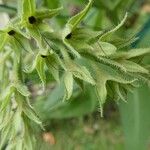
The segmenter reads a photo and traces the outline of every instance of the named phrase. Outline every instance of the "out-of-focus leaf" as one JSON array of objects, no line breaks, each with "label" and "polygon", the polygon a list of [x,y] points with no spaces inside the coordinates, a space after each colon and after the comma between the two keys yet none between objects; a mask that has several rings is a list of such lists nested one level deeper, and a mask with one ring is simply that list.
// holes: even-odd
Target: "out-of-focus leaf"
[{"label": "out-of-focus leaf", "polygon": [[14,86],[20,94],[26,97],[30,96],[30,93],[27,87],[24,85],[20,83],[16,83],[15,85],[14,83]]},{"label": "out-of-focus leaf", "polygon": [[6,42],[7,42],[8,36],[6,33],[1,33],[0,36],[0,51],[3,50],[4,47]]},{"label": "out-of-focus leaf", "polygon": [[35,13],[35,17],[38,19],[42,19],[51,18],[57,15],[62,9],[62,7],[55,9],[48,10],[50,9],[44,9],[46,10],[42,9],[44,10],[39,10],[36,12]]},{"label": "out-of-focus leaf", "polygon": [[127,150],[146,150],[148,147],[148,140],[150,136],[150,132],[149,134],[150,128],[150,121],[149,117],[150,109],[149,110],[150,103],[149,99],[150,95],[150,89],[146,86],[141,87],[141,88],[134,90],[134,93],[128,95],[127,103],[121,102],[120,106],[121,120],[122,120],[125,137],[125,141],[126,147]]},{"label": "out-of-focus leaf", "polygon": [[[47,100],[36,104],[36,108],[39,110],[39,114],[44,121],[48,120],[46,119],[57,118],[64,118],[79,117],[92,112],[96,109],[97,103],[98,102],[96,97],[94,93],[95,93],[94,89],[92,89],[88,86],[87,88],[86,86],[85,92],[81,94],[78,93],[77,96],[71,98],[70,101],[62,101],[63,91],[65,89],[61,88],[56,88],[57,90],[58,91],[54,90],[47,99]],[[47,106],[43,109],[43,105]],[[53,96],[56,95],[57,93],[57,96]]]},{"label": "out-of-focus leaf", "polygon": [[64,100],[67,99],[67,100],[70,99],[71,96],[73,91],[73,76],[71,72],[65,72],[64,77],[65,91],[65,95]]},{"label": "out-of-focus leaf", "polygon": [[26,116],[36,123],[41,125],[43,123],[41,121],[33,109],[28,106],[24,106],[23,111],[26,115]]},{"label": "out-of-focus leaf", "polygon": [[21,15],[24,20],[25,17],[29,17],[29,15],[34,14],[36,6],[35,0],[23,0],[19,3],[23,3],[21,4],[20,5],[21,8],[19,8],[20,12],[19,10],[20,14],[18,15]]},{"label": "out-of-focus leaf", "polygon": [[124,60],[125,61],[121,61],[121,63],[127,70],[127,71],[135,73],[140,73],[147,74],[150,72],[148,70],[141,66],[136,63],[130,61]]},{"label": "out-of-focus leaf", "polygon": [[71,30],[72,32],[82,20],[86,15],[88,12],[92,4],[93,0],[89,0],[89,2],[85,8],[79,13],[71,18],[67,23],[67,25]]},{"label": "out-of-focus leaf", "polygon": [[100,38],[101,41],[102,39],[102,41],[106,39],[109,35],[115,32],[122,26],[123,26],[127,18],[127,15],[129,14],[126,13],[122,21],[113,29],[103,34]]},{"label": "out-of-focus leaf", "polygon": [[36,56],[39,58],[37,58],[36,69],[41,80],[44,85],[45,85],[46,81],[45,68],[45,62],[44,57],[43,59],[40,55]]},{"label": "out-of-focus leaf", "polygon": [[112,55],[112,58],[117,59],[121,58],[128,59],[137,58],[135,57],[143,56],[147,54],[148,56],[150,53],[150,48],[136,48],[132,49],[130,51],[124,52],[119,52],[115,54]]},{"label": "out-of-focus leaf", "polygon": [[11,87],[7,87],[9,88],[5,89],[5,91],[1,96],[2,102],[0,108],[0,112],[4,110],[6,108],[10,101],[11,100],[11,96],[13,92],[13,88]]},{"label": "out-of-focus leaf", "polygon": [[48,55],[45,59],[45,61],[49,71],[53,76],[56,81],[59,82],[59,67],[57,57],[56,59],[55,55]]}]

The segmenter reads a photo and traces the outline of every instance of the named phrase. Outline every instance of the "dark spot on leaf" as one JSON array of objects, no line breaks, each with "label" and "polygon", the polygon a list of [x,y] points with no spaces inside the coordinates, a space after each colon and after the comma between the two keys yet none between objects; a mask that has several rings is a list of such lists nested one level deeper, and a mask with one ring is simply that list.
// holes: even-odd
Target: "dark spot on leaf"
[{"label": "dark spot on leaf", "polygon": [[69,34],[64,38],[69,39],[72,37],[72,33]]},{"label": "dark spot on leaf", "polygon": [[41,55],[42,58],[46,58],[48,56],[44,55]]},{"label": "dark spot on leaf", "polygon": [[7,33],[11,36],[15,35],[16,32],[13,30],[11,30]]},{"label": "dark spot on leaf", "polygon": [[30,16],[28,19],[29,23],[32,24],[36,23],[36,18],[34,16]]}]

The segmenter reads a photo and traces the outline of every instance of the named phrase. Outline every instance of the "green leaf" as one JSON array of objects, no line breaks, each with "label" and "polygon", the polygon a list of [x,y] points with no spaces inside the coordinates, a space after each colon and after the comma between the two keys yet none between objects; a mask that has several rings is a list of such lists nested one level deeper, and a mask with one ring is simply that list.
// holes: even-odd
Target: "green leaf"
[{"label": "green leaf", "polygon": [[138,48],[136,49],[131,49],[131,50],[127,52],[126,59],[134,58],[140,56],[147,55],[145,54],[150,54],[150,48]]},{"label": "green leaf", "polygon": [[148,147],[149,140],[150,134],[150,125],[149,117],[150,109],[149,110],[150,103],[149,99],[150,95],[150,91],[149,87],[145,86],[141,86],[143,87],[134,90],[134,93],[129,93],[127,99],[128,103],[125,103],[121,102],[119,106],[120,110],[123,127],[125,138],[125,145],[127,150],[131,150],[129,149],[136,150],[146,150]]},{"label": "green leaf", "polygon": [[89,2],[85,8],[79,13],[71,18],[67,23],[67,25],[71,30],[72,31],[76,28],[79,23],[81,22],[88,12],[92,5],[93,1],[94,0],[89,0]]},{"label": "green leaf", "polygon": [[6,43],[7,43],[8,37],[7,33],[1,33],[0,36],[0,51],[2,51]]},{"label": "green leaf", "polygon": [[57,58],[53,55],[55,54],[50,55],[46,56],[45,61],[50,73],[51,73],[56,81],[59,82],[59,67]]},{"label": "green leaf", "polygon": [[22,47],[21,46],[19,42],[14,38],[13,39],[9,39],[11,40],[11,44],[15,53],[15,55],[18,61],[19,62],[21,54]]},{"label": "green leaf", "polygon": [[73,46],[72,48],[72,46],[68,41],[66,38],[66,36],[68,36],[77,26],[82,20],[86,15],[88,12],[92,4],[93,0],[89,0],[89,3],[87,5],[81,12],[74,16],[67,22],[66,27],[64,30],[63,35],[62,33],[63,37],[63,41],[66,46],[70,49],[73,54],[79,58],[80,58],[80,54],[76,51],[76,48],[75,50]]},{"label": "green leaf", "polygon": [[97,81],[96,85],[96,89],[98,94],[100,98],[101,104],[103,105],[105,103],[107,95],[106,82],[107,80],[101,76],[101,78],[100,76],[101,80]]},{"label": "green leaf", "polygon": [[42,117],[44,121],[51,119],[60,119],[76,117],[80,117],[86,114],[88,114],[94,111],[95,111],[97,104],[97,99],[94,93],[94,89],[89,85],[90,86],[86,86],[84,92],[80,93],[81,92],[76,90],[78,89],[73,89],[75,90],[74,92],[75,94],[71,97],[70,101],[62,101],[62,97],[64,92],[64,88],[61,86],[57,86],[56,89],[54,89],[48,97],[42,101],[37,101],[36,103],[36,107],[39,112],[40,116]]},{"label": "green leaf", "polygon": [[34,16],[38,19],[42,19],[41,20],[48,18],[49,19],[59,14],[62,9],[62,7],[55,9],[48,9],[38,10],[36,11]]},{"label": "green leaf", "polygon": [[12,49],[7,49],[7,50],[2,56],[1,54],[0,60],[0,64],[2,64],[9,58],[11,53],[12,53]]},{"label": "green leaf", "polygon": [[38,54],[36,61],[36,69],[41,80],[43,84],[44,86],[46,82],[45,68],[45,59],[43,58],[39,55]]},{"label": "green leaf", "polygon": [[13,88],[10,86],[8,87],[7,88],[3,94],[1,95],[2,101],[0,108],[0,112],[2,112],[8,105],[11,100],[11,97],[13,92]]},{"label": "green leaf", "polygon": [[113,29],[107,32],[102,35],[101,34],[100,40],[103,40],[101,41],[105,40],[106,36],[107,37],[116,31],[121,27],[123,26],[127,18],[128,14],[129,13],[126,13],[122,21]]},{"label": "green leaf", "polygon": [[43,46],[43,39],[40,32],[38,28],[33,27],[29,27],[28,26],[27,31],[31,38],[32,36],[33,40],[34,38],[39,48],[40,47],[42,50]]},{"label": "green leaf", "polygon": [[4,145],[5,145],[7,141],[10,137],[11,126],[7,126],[2,132],[3,137],[1,138],[0,145],[1,150],[2,149]]},{"label": "green leaf", "polygon": [[44,22],[45,23],[38,23],[38,29],[41,31],[43,32],[41,33],[48,32],[50,33],[54,31],[52,27],[48,24]]},{"label": "green leaf", "polygon": [[119,97],[119,99],[121,99],[125,102],[127,102],[127,96],[124,95],[123,92],[118,83],[114,83],[115,92],[116,92]]},{"label": "green leaf", "polygon": [[145,56],[146,54],[149,55],[150,53],[150,48],[135,48],[137,49],[132,49],[126,52],[118,52],[112,55],[111,58],[116,59],[130,59],[142,56]]},{"label": "green leaf", "polygon": [[71,72],[67,71],[66,73],[65,71],[64,78],[65,92],[64,101],[66,98],[66,100],[70,99],[71,96],[73,91],[73,76]]},{"label": "green leaf", "polygon": [[21,6],[20,10],[20,14],[18,15],[21,15],[22,19],[23,19],[32,15],[35,13],[36,5],[36,4],[35,0],[23,0],[19,3],[21,3],[20,6]]},{"label": "green leaf", "polygon": [[110,66],[113,68],[114,68],[123,72],[126,72],[126,68],[122,65],[116,61],[108,58],[106,57],[100,56],[98,57],[92,54],[86,52],[82,52],[81,55],[88,59],[89,61],[89,59],[98,63]]},{"label": "green leaf", "polygon": [[93,85],[95,85],[95,82],[90,73],[84,66],[79,66],[81,67],[77,66],[79,67],[72,71],[72,72],[75,77],[85,81],[92,84]]},{"label": "green leaf", "polygon": [[64,43],[75,57],[76,55],[78,59],[79,58],[81,57],[79,53],[73,48],[75,47],[71,47],[73,46],[67,41],[69,40],[64,39],[63,41]]},{"label": "green leaf", "polygon": [[23,109],[23,111],[27,117],[36,123],[40,125],[42,125],[42,122],[41,121],[33,109],[28,106],[24,106]]},{"label": "green leaf", "polygon": [[150,72],[148,70],[141,66],[136,63],[135,63],[131,61],[125,60],[120,62],[122,63],[121,64],[126,68],[128,72],[136,73],[140,73],[147,74]]},{"label": "green leaf", "polygon": [[26,51],[26,52],[33,53],[33,52],[30,45],[30,41],[27,39],[22,35],[19,34],[15,36],[15,41],[16,39],[19,45],[20,45],[20,49],[22,49]]},{"label": "green leaf", "polygon": [[93,85],[95,85],[95,82],[90,73],[86,68],[86,67],[78,65],[70,61],[66,64],[66,66],[68,70],[68,71],[72,72],[72,73],[75,77],[85,81]]},{"label": "green leaf", "polygon": [[30,93],[27,87],[28,86],[22,85],[24,84],[17,82],[19,83],[16,83],[13,85],[17,90],[20,94],[26,97],[29,97],[30,95]]},{"label": "green leaf", "polygon": [[95,44],[97,46],[94,46],[94,50],[96,51],[98,55],[104,56],[108,56],[114,54],[116,52],[117,48],[113,45],[109,43],[105,42],[99,42]]}]

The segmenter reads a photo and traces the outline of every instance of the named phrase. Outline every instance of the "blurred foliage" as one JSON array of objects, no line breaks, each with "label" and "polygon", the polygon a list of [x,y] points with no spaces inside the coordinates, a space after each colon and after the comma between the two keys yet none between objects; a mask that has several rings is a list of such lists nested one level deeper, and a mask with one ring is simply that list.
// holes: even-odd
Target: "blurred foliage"
[{"label": "blurred foliage", "polygon": [[116,122],[114,117],[109,117],[109,119],[107,120],[99,120],[99,114],[93,114],[80,118],[69,119],[71,120],[65,119],[62,120],[58,119],[52,119],[49,124],[47,131],[47,132],[43,133],[43,135],[48,134],[49,138],[45,139],[45,142],[40,142],[37,149],[48,150],[52,149],[53,150],[63,150],[61,149],[70,150],[95,150],[99,149],[106,150],[123,150],[124,148],[124,144],[123,146],[124,141],[122,131],[121,129],[118,121],[117,120]]}]

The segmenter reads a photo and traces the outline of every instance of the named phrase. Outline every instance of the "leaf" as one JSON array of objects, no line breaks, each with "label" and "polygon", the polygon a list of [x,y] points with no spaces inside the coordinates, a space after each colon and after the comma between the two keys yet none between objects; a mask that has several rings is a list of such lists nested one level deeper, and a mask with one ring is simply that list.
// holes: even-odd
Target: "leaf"
[{"label": "leaf", "polygon": [[0,36],[0,53],[2,51],[6,43],[7,43],[8,37],[7,33],[1,33]]},{"label": "leaf", "polygon": [[64,101],[66,98],[66,100],[70,99],[71,96],[73,91],[73,76],[71,72],[67,71],[66,73],[65,71],[64,78],[65,91],[67,92],[65,92]]},{"label": "leaf", "polygon": [[119,29],[125,22],[127,18],[128,14],[129,13],[126,13],[122,21],[113,29],[103,34],[100,38],[100,40],[105,40],[105,38]]},{"label": "leaf", "polygon": [[39,30],[38,29],[38,28],[33,27],[29,27],[28,26],[27,31],[31,38],[35,39],[35,40],[37,44],[40,49],[43,49],[43,39]]},{"label": "leaf", "polygon": [[7,126],[2,132],[3,137],[1,139],[0,144],[0,148],[1,150],[6,143],[10,136],[10,132],[11,128],[10,126]]},{"label": "leaf", "polygon": [[106,82],[107,80],[106,79],[102,79],[102,75],[101,77],[101,81],[97,81],[96,88],[98,94],[100,98],[101,104],[103,105],[105,103],[107,95]]},{"label": "leaf", "polygon": [[94,70],[95,68],[96,78],[96,85],[95,87],[96,95],[100,105],[101,117],[103,117],[103,105],[106,101],[107,95],[106,83],[108,79],[108,75],[104,73],[102,73],[104,72],[97,67],[99,66],[94,66],[93,64]]},{"label": "leaf", "polygon": [[135,63],[131,61],[125,60],[120,62],[122,63],[121,64],[126,68],[128,72],[136,73],[140,73],[147,74],[150,72],[148,70],[141,66],[136,63]]},{"label": "leaf", "polygon": [[145,54],[150,54],[150,48],[136,48],[138,49],[133,49],[127,52],[126,59],[134,58],[140,56],[147,55]]},{"label": "leaf", "polygon": [[71,37],[72,38],[68,40],[72,40],[71,39],[82,41],[81,40],[85,42],[88,42],[90,45],[91,41],[90,40],[95,37],[101,33],[103,32],[101,31],[95,31],[89,28],[83,27],[79,27],[75,29],[70,33],[72,33]]},{"label": "leaf", "polygon": [[105,42],[99,42],[97,43],[98,47],[94,48],[97,50],[99,55],[104,56],[108,56],[114,54],[116,52],[117,48],[113,45],[109,43]]},{"label": "leaf", "polygon": [[74,46],[73,48],[65,38],[63,41],[66,46],[68,47],[72,54],[78,58],[80,58],[80,54],[74,49]]},{"label": "leaf", "polygon": [[126,68],[122,65],[116,61],[113,60],[106,57],[100,56],[99,57],[95,56],[92,54],[85,52],[87,53],[83,52],[82,51],[81,55],[88,59],[89,61],[89,59],[98,63],[107,65],[112,67],[113,68],[117,68],[115,69],[119,70],[123,72],[126,72]]},{"label": "leaf", "polygon": [[[21,114],[21,111],[18,109],[17,109],[13,117],[13,124],[15,132],[16,133],[20,133],[21,135],[22,129],[23,128],[24,128],[22,121],[23,122]],[[22,133],[22,135],[23,135],[23,134]]]},{"label": "leaf", "polygon": [[30,45],[30,41],[23,36],[19,34],[15,36],[15,38],[20,46],[20,49],[22,49],[26,51],[26,52],[33,53],[33,52]]},{"label": "leaf", "polygon": [[123,92],[120,87],[119,84],[115,83],[114,84],[115,91],[119,97],[119,99],[121,99],[125,102],[127,102],[127,100],[126,96],[123,95]]},{"label": "leaf", "polygon": [[20,6],[21,6],[20,13],[19,15],[23,18],[21,19],[23,19],[32,15],[33,14],[34,14],[36,8],[36,4],[35,0],[23,0],[19,3],[21,3]]},{"label": "leaf", "polygon": [[82,20],[86,15],[91,7],[93,2],[93,0],[89,0],[89,3],[87,5],[81,12],[74,16],[70,19],[69,20],[67,23],[67,25],[71,30],[72,32]]},{"label": "leaf", "polygon": [[118,52],[112,55],[111,58],[116,59],[130,59],[142,56],[146,56],[144,55],[148,54],[146,55],[150,54],[150,48],[134,48],[136,49],[132,49],[126,52]]},{"label": "leaf", "polygon": [[45,68],[45,59],[43,58],[39,55],[37,56],[36,65],[36,69],[41,80],[44,85],[45,85],[46,81]]},{"label": "leaf", "polygon": [[[106,83],[109,81],[114,81],[116,84],[116,82],[122,84],[130,84],[131,82],[131,84],[136,80],[134,79],[128,79],[126,78],[115,70],[108,66],[104,65],[98,65],[100,66],[94,65],[93,68],[96,75],[96,85],[95,89],[96,87],[96,92],[100,105],[101,112],[101,116],[103,116],[103,105],[106,101],[107,96],[107,92]],[[113,94],[114,96],[114,93]]]},{"label": "leaf", "polygon": [[86,67],[78,65],[74,63],[69,61],[66,65],[68,66],[66,66],[68,70],[68,71],[72,72],[72,73],[75,77],[85,81],[93,85],[95,85],[95,82],[90,73],[86,68]]},{"label": "leaf", "polygon": [[125,141],[126,149],[146,150],[148,146],[148,142],[150,134],[148,131],[150,130],[150,122],[149,115],[148,115],[150,111],[149,107],[150,105],[149,96],[150,98],[150,91],[148,87],[146,86],[144,86],[135,90],[134,89],[134,93],[129,93],[127,98],[128,102],[127,104],[121,102],[119,106],[121,115],[121,119],[123,124],[123,128],[125,136]]},{"label": "leaf", "polygon": [[33,109],[32,109],[28,106],[24,106],[23,109],[24,114],[25,113],[27,117],[36,123],[40,125],[42,125],[42,123],[37,115]]},{"label": "leaf", "polygon": [[15,53],[15,55],[18,61],[19,62],[21,54],[21,49],[22,49],[20,44],[14,37],[13,39],[9,39],[11,40],[11,44]]},{"label": "leaf", "polygon": [[0,64],[3,64],[9,57],[12,52],[12,49],[7,49],[7,50],[2,56],[0,59]]},{"label": "leaf", "polygon": [[41,20],[48,18],[49,19],[59,14],[62,9],[62,7],[55,9],[48,9],[38,10],[36,11],[34,16],[38,19],[42,19]]},{"label": "leaf", "polygon": [[44,21],[44,23],[38,23],[38,29],[44,33],[44,32],[48,32],[49,33],[54,32],[53,28],[48,24],[47,25]]},{"label": "leaf", "polygon": [[[48,97],[42,101],[37,101],[36,104],[36,109],[40,111],[39,113],[43,120],[45,121],[51,119],[60,119],[76,117],[80,117],[86,114],[88,114],[92,112],[96,109],[97,103],[97,99],[95,96],[93,88],[91,90],[91,86],[89,85],[90,86],[86,86],[84,92],[80,93],[80,91],[77,91],[77,94],[73,94],[75,95],[71,97],[70,101],[62,101],[62,97],[64,92],[64,88],[57,86],[56,89],[54,89]],[[75,91],[73,93],[78,89],[74,88]]]},{"label": "leaf", "polygon": [[70,49],[73,54],[79,58],[80,58],[80,55],[68,41],[66,38],[77,26],[82,20],[86,15],[88,12],[92,4],[93,0],[89,0],[89,2],[85,8],[85,10],[84,8],[81,12],[74,16],[67,22],[66,27],[64,30],[63,35],[62,33],[63,37],[63,41],[66,46]]},{"label": "leaf", "polygon": [[12,86],[14,86],[20,94],[26,97],[29,97],[30,95],[30,93],[27,87],[28,86],[26,86],[21,83],[16,83]]},{"label": "leaf", "polygon": [[78,78],[90,83],[94,85],[95,85],[95,82],[88,70],[83,66],[82,67],[78,67],[77,70],[73,70],[73,75]]},{"label": "leaf", "polygon": [[10,113],[11,112],[7,110],[9,109],[3,109],[5,110],[1,112],[0,119],[0,131],[7,129],[4,127],[9,127],[7,126],[11,124],[10,123],[12,120],[13,115],[14,114]]},{"label": "leaf", "polygon": [[48,55],[45,59],[45,61],[50,73],[51,73],[56,81],[59,82],[59,67],[57,58],[53,55]]},{"label": "leaf", "polygon": [[8,105],[11,100],[11,97],[13,92],[13,88],[11,86],[7,87],[7,89],[5,91],[1,96],[3,101],[2,102],[0,108],[0,112],[2,112]]}]

